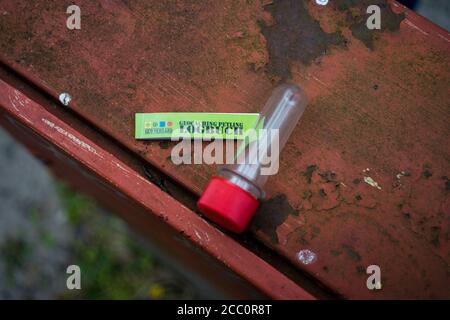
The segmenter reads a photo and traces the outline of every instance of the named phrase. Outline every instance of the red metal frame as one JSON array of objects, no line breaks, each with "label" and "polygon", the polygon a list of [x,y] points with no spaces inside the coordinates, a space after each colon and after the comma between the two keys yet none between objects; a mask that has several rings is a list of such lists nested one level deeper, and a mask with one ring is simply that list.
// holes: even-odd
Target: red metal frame
[{"label": "red metal frame", "polygon": [[178,262],[198,273],[210,283],[217,287],[229,297],[249,298],[265,296],[280,299],[312,299],[313,297],[291,280],[263,260],[211,225],[139,174],[129,166],[115,157],[100,146],[49,112],[22,92],[0,79],[0,96],[1,124],[28,147],[40,158],[46,160],[57,174],[63,176],[77,186],[82,186],[102,202],[119,209],[118,212],[123,218],[141,231],[159,246],[169,251],[169,255],[175,257]]}]

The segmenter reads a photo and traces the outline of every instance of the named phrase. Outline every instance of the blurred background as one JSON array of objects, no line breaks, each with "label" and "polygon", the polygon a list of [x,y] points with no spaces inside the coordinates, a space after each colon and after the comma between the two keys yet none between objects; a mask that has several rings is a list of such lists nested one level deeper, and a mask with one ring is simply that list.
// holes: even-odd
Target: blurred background
[{"label": "blurred background", "polygon": [[[190,299],[201,297],[198,290],[186,280],[155,259],[144,240],[119,219],[96,204],[94,200],[72,190],[61,181],[56,180],[39,161],[34,158],[6,132],[0,127],[0,299],[49,299],[53,298],[70,299]],[[73,263],[81,268],[81,279],[82,290],[66,290],[66,268]]]},{"label": "blurred background", "polygon": [[[31,156],[27,151],[0,128],[0,299],[49,299],[53,298],[70,299],[186,299],[205,298],[200,289],[156,258],[144,241],[120,220],[96,204],[94,200],[72,190],[63,183],[52,177],[43,165]],[[401,2],[448,30],[450,26],[448,18],[450,10],[450,0],[406,1]],[[82,271],[82,290],[66,290],[66,267],[72,264],[79,265]]]},{"label": "blurred background", "polygon": [[446,0],[396,0],[399,2],[412,9],[421,15],[427,18],[440,26],[448,31],[450,30],[450,22],[449,18],[450,8],[450,1]]}]

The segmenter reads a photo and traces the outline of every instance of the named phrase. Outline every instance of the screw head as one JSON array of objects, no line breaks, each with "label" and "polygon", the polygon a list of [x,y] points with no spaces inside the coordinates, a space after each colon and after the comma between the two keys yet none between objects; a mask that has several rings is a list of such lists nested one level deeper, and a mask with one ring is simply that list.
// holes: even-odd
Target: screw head
[{"label": "screw head", "polygon": [[316,4],[324,6],[328,4],[328,0],[315,0]]},{"label": "screw head", "polygon": [[70,94],[64,92],[59,95],[59,100],[64,106],[68,106],[70,102],[72,99],[70,95]]},{"label": "screw head", "polygon": [[312,251],[308,249],[303,249],[305,250],[301,250],[297,253],[297,257],[302,264],[308,265],[315,262],[317,259],[317,255]]}]

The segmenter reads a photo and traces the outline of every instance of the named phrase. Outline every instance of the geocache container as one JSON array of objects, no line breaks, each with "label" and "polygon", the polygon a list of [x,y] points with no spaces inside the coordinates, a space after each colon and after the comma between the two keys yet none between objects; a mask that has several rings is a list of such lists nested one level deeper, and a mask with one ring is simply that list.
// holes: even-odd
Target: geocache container
[{"label": "geocache container", "polygon": [[[265,197],[264,186],[269,176],[264,169],[267,164],[260,155],[271,154],[271,161],[278,161],[279,153],[282,149],[297,124],[305,109],[307,102],[306,97],[302,89],[295,85],[285,84],[276,88],[264,107],[258,120],[257,129],[266,129],[258,132],[263,132],[239,150],[236,159],[247,159],[237,163],[220,167],[217,175],[213,177],[207,186],[197,204],[198,209],[211,220],[223,227],[237,233],[243,232],[249,223],[259,205],[259,201]],[[273,145],[278,142],[278,147]]]}]

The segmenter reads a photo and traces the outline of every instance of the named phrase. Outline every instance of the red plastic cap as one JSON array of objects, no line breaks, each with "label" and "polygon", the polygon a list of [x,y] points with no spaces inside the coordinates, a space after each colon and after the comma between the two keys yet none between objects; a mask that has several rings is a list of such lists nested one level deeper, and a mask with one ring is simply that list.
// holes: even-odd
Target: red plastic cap
[{"label": "red plastic cap", "polygon": [[215,176],[211,180],[197,203],[198,209],[210,219],[219,225],[233,232],[240,233],[244,231],[254,214],[259,204],[257,199],[251,194],[238,186],[219,176]]}]

